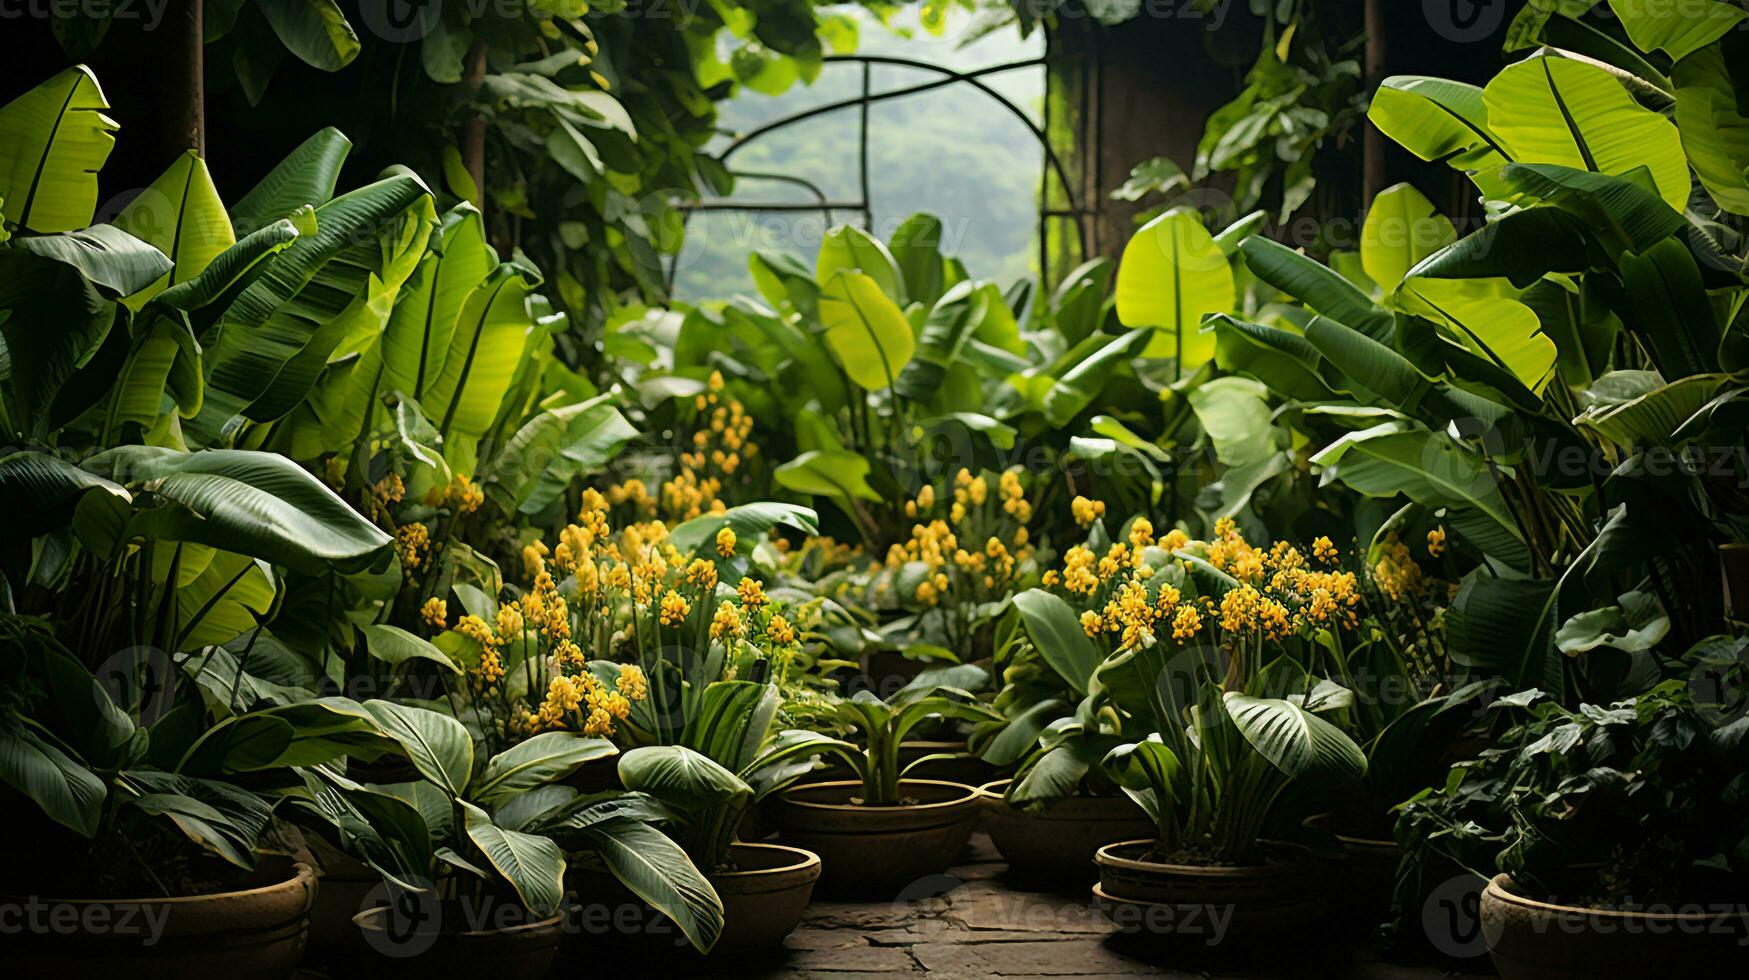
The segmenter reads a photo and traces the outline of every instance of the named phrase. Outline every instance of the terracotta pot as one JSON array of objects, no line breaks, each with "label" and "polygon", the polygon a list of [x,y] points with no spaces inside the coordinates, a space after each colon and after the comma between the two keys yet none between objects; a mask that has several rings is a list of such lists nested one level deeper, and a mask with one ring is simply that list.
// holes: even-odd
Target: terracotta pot
[{"label": "terracotta pot", "polygon": [[906,779],[900,781],[900,796],[919,801],[909,805],[869,806],[851,802],[863,792],[860,781],[841,781],[794,786],[780,794],[769,806],[769,816],[784,841],[817,853],[822,860],[825,883],[835,890],[866,893],[892,890],[928,875],[945,872],[965,844],[979,817],[982,795],[972,786],[950,782]]},{"label": "terracotta pot", "polygon": [[1389,917],[1402,850],[1394,841],[1337,835],[1344,848],[1344,856],[1334,870],[1344,898],[1334,912],[1349,935],[1363,939]]},{"label": "terracotta pot", "polygon": [[[525,921],[499,928],[468,930],[463,910],[415,923],[404,934],[398,929],[388,906],[361,911],[353,918],[370,953],[352,961],[353,975],[374,977],[401,973],[440,980],[540,980],[548,975],[565,935],[564,911],[536,921]],[[463,928],[443,929],[443,922],[463,924]]]},{"label": "terracotta pot", "polygon": [[319,877],[319,889],[310,913],[307,954],[312,961],[320,961],[350,957],[361,949],[362,935],[353,918],[370,903],[374,893],[381,897],[382,878],[369,868],[360,865],[323,872]]},{"label": "terracotta pot", "polygon": [[711,954],[730,954],[779,946],[799,923],[823,869],[820,856],[799,848],[763,843],[738,843],[731,846],[730,857],[738,870],[708,875],[724,907],[724,928]]},{"label": "terracotta pot", "polygon": [[1318,922],[1328,898],[1327,888],[1320,882],[1319,863],[1308,849],[1292,844],[1272,844],[1285,858],[1280,863],[1252,866],[1203,866],[1167,864],[1145,859],[1156,843],[1151,838],[1106,845],[1095,853],[1100,877],[1092,892],[1103,913],[1127,933],[1175,937],[1188,947],[1216,947],[1234,938],[1276,939],[1297,933]]},{"label": "terracotta pot", "polygon": [[1101,846],[1153,833],[1153,824],[1133,801],[1124,796],[1071,796],[1052,802],[1036,814],[1011,807],[1003,797],[1011,781],[1003,778],[979,787],[985,798],[982,826],[1009,867],[1010,876],[1051,880],[1089,881],[1097,875],[1094,854]]},{"label": "terracotta pot", "polygon": [[[187,978],[260,978],[266,980],[289,977],[303,956],[310,910],[317,891],[317,876],[308,864],[275,857],[261,861],[255,873],[256,886],[233,891],[188,897],[109,900],[6,898],[5,904],[20,903],[27,917],[22,931],[5,939],[8,976],[104,980],[183,980]],[[30,928],[31,908],[42,908],[43,928]]]},{"label": "terracotta pot", "polygon": [[1539,901],[1521,895],[1508,875],[1497,875],[1483,891],[1480,906],[1482,929],[1495,967],[1505,980],[1574,980],[1599,977],[1706,976],[1744,976],[1749,969],[1749,911],[1741,906],[1704,909],[1698,904],[1687,910],[1679,907],[1667,913],[1594,910]]}]

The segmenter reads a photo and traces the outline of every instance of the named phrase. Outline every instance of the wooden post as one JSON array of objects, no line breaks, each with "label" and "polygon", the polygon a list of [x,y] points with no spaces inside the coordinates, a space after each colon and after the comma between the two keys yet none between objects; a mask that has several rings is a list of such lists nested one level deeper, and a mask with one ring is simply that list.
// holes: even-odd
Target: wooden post
[{"label": "wooden post", "polygon": [[[1388,54],[1388,32],[1384,12],[1385,0],[1365,0],[1364,15],[1365,44],[1364,79],[1368,97],[1376,92],[1379,84],[1387,76]],[[1374,198],[1386,187],[1388,181],[1386,137],[1368,121],[1363,123],[1363,207],[1369,209]]]},{"label": "wooden post", "polygon": [[[485,140],[485,119],[477,113],[469,116],[461,125],[458,136],[460,154],[463,162],[481,196],[481,203],[484,208],[486,190],[484,170]],[[471,94],[477,92],[484,80],[487,66],[487,46],[483,40],[474,40],[466,55],[464,81]]]}]

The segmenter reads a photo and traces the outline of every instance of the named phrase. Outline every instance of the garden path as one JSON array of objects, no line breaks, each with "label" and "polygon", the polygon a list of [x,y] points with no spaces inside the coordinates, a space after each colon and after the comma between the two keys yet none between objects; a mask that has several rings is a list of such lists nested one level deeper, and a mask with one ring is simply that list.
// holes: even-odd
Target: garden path
[{"label": "garden path", "polygon": [[1203,970],[1153,964],[1126,953],[1114,927],[1102,917],[1080,886],[1063,892],[1024,890],[1006,879],[1004,865],[985,834],[974,835],[963,862],[938,880],[923,880],[910,888],[914,901],[847,901],[817,894],[784,951],[728,969],[723,963],[661,971],[663,975],[758,980],[889,980],[911,974],[946,980],[1099,977],[1120,980],[1145,977],[1229,977],[1240,978],[1337,977],[1361,980],[1425,980],[1452,975],[1438,968],[1384,964],[1369,950],[1341,947],[1314,963],[1301,958],[1285,965],[1229,969],[1217,961]]}]

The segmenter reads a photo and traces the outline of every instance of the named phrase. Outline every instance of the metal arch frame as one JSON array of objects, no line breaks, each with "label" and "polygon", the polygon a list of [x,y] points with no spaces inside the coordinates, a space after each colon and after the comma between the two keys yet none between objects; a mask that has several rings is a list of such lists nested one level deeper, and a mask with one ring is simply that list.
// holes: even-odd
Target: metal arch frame
[{"label": "metal arch frame", "polygon": [[[829,225],[836,210],[861,211],[865,228],[873,225],[868,162],[870,105],[876,103],[965,83],[995,101],[1027,127],[1045,152],[1046,172],[1041,177],[1038,241],[1041,276],[1048,272],[1049,261],[1047,221],[1051,218],[1075,218],[1078,243],[1083,259],[1091,253],[1086,218],[1089,213],[1079,205],[1068,172],[1051,145],[1045,128],[1031,119],[1018,105],[980,80],[984,76],[1031,67],[1046,68],[1048,113],[1048,57],[1003,63],[963,72],[900,56],[854,55],[828,55],[824,63],[861,64],[861,96],[812,107],[739,134],[717,158],[726,166],[732,154],[770,133],[806,120],[850,108],[859,109],[858,164],[859,201],[831,201],[813,181],[791,175],[766,172],[730,172],[737,177],[784,182],[803,187],[815,198],[813,202],[750,202],[714,201],[677,203],[683,234],[693,212],[782,212],[815,211],[823,213]],[[933,72],[942,77],[879,93],[872,91],[872,69],[878,65]],[[1048,206],[1048,187],[1042,185],[1054,172],[1068,207],[1054,210]],[[677,267],[670,261],[665,274],[665,289],[672,294]]]}]

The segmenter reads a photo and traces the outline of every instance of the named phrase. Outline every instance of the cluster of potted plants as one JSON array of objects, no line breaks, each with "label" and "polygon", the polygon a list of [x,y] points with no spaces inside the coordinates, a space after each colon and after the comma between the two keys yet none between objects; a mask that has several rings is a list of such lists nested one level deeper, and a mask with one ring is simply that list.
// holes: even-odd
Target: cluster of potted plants
[{"label": "cluster of potted plants", "polygon": [[558,959],[667,935],[692,955],[722,957],[781,946],[818,890],[886,899],[953,867],[981,825],[1018,880],[1076,887],[1137,942],[1167,956],[1233,952],[1287,932],[1414,945],[1432,889],[1459,878],[1480,889],[1480,928],[1503,976],[1649,973],[1672,961],[1739,970],[1749,949],[1749,745],[1738,557],[1748,532],[1742,410],[1749,341],[1737,38],[1728,32],[1669,34],[1623,3],[1623,40],[1546,9],[1519,30],[1548,43],[1480,88],[1416,76],[1385,81],[1370,119],[1409,150],[1470,177],[1491,217],[1465,237],[1406,184],[1380,195],[1357,250],[1320,262],[1258,234],[1265,221],[1172,208],[1137,230],[1121,262],[1091,261],[1049,295],[972,278],[921,215],[887,238],[835,227],[814,259],[752,255],[758,298],[615,315],[589,365],[521,252],[502,259],[479,206],[400,167],[337,194],[346,138],[322,131],[230,205],[192,153],[110,222],[94,224],[97,179],[117,129],[93,74],[74,67],[0,110],[0,146],[32,166],[0,170],[0,426],[22,449],[0,457],[0,803],[34,843],[8,865],[0,900],[77,926],[29,929],[10,950],[32,973],[287,976],[303,961],[334,971],[544,976]]}]

